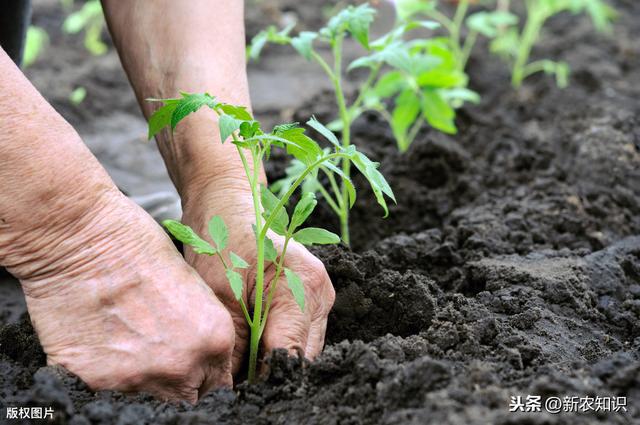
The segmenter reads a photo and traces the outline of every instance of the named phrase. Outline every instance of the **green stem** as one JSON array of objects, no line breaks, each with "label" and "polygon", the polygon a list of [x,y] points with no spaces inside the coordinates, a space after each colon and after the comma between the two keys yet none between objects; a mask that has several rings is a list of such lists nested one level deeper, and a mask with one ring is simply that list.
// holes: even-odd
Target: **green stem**
[{"label": "green stem", "polygon": [[[343,148],[347,148],[350,144],[350,137],[351,123],[348,109],[346,103],[344,93],[342,86],[342,46],[343,36],[339,36],[332,42],[332,48],[334,59],[334,76],[333,80],[340,118],[342,122],[342,144]],[[348,191],[346,185],[342,182],[341,191],[341,196],[342,200],[341,204],[342,210],[342,214],[340,215],[341,231],[342,240],[346,245],[350,244],[349,224]],[[341,164],[343,174],[350,179],[350,170],[351,162],[348,160],[343,160]]]},{"label": "green stem", "polygon": [[259,238],[264,240],[267,231],[271,226],[278,213],[288,201],[299,185],[303,183],[307,176],[318,166],[324,162],[336,158],[342,158],[349,159],[348,155],[341,153],[334,153],[322,157],[308,167],[298,177],[273,209],[268,219],[266,220],[261,232],[259,234]]},{"label": "green stem", "polygon": [[546,14],[542,11],[536,8],[534,3],[527,1],[527,20],[521,36],[517,56],[512,71],[512,85],[516,88],[520,88],[525,77],[525,68],[533,46],[546,19]]},{"label": "green stem", "polygon": [[364,101],[364,97],[377,78],[382,67],[382,63],[377,63],[371,70],[367,79],[363,85],[361,86],[359,91],[358,96],[349,109],[351,112],[359,108],[363,101]]},{"label": "green stem", "polygon": [[340,215],[341,211],[341,209],[334,200],[324,187],[320,184],[319,183],[318,188],[319,191],[332,209],[337,215]]},{"label": "green stem", "polygon": [[341,208],[344,208],[344,205],[342,204],[343,200],[340,196],[340,189],[335,179],[333,172],[330,171],[326,172],[326,173],[333,191],[337,198],[339,204]]},{"label": "green stem", "polygon": [[265,305],[265,308],[260,327],[259,332],[259,338],[261,338],[265,328],[268,316],[277,285],[283,269],[286,252],[291,235],[287,235],[283,247],[278,263],[276,267],[276,272],[271,282]]},{"label": "green stem", "polygon": [[460,69],[462,71],[464,71],[468,62],[470,55],[477,40],[478,35],[478,31],[470,30],[466,38],[463,46],[459,63]]},{"label": "green stem", "polygon": [[260,152],[252,152],[253,162],[253,177],[250,181],[256,222],[256,233],[259,235],[256,239],[257,248],[256,271],[255,294],[253,316],[253,320],[250,326],[251,333],[250,338],[250,348],[248,372],[248,379],[250,383],[255,381],[260,338],[260,332],[264,287],[264,256],[265,252],[264,247],[266,232],[263,232],[262,214],[262,210],[258,180],[259,167],[258,158],[261,158]]},{"label": "green stem", "polygon": [[[248,310],[245,303],[243,298],[241,297],[239,300],[243,313],[247,322],[251,327],[252,324],[252,320],[248,312]],[[220,251],[217,251],[216,254],[219,258],[225,269],[225,271],[231,270],[231,269]]]}]

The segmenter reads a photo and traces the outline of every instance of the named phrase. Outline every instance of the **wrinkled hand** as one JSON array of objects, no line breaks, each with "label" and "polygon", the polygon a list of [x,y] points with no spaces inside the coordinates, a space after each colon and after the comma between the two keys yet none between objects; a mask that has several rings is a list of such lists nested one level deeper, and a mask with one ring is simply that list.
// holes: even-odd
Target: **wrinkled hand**
[{"label": "wrinkled hand", "polygon": [[[285,348],[292,354],[303,353],[306,358],[312,359],[320,353],[323,347],[328,315],[335,298],[335,292],[322,262],[296,242],[290,240],[284,264],[303,279],[305,291],[305,308],[303,313],[295,301],[283,276],[278,281],[262,340],[263,351],[267,353],[276,348]],[[253,306],[256,256],[256,245],[251,223],[255,222],[250,192],[243,190],[236,190],[231,187],[225,187],[218,182],[212,189],[200,191],[198,197],[185,202],[183,221],[201,235],[207,235],[207,224],[213,215],[221,215],[229,230],[229,250],[239,255],[249,263],[250,267],[243,270],[245,283],[244,298],[250,310]],[[239,303],[235,298],[226,278],[223,266],[218,258],[195,254],[189,247],[185,254],[188,263],[195,268],[230,312],[236,329],[236,339],[233,357],[233,372],[238,373],[249,346],[249,328]],[[268,263],[265,272],[265,298],[270,283],[275,274],[275,265]],[[277,249],[281,249],[284,241],[279,235],[269,234]]]}]

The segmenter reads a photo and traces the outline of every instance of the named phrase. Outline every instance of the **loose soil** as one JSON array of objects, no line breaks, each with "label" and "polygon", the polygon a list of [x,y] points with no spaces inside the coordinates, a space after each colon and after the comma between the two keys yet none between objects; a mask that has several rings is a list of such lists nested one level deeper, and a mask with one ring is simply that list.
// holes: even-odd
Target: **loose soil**
[{"label": "loose soil", "polygon": [[[355,144],[379,162],[399,200],[386,220],[366,189],[361,191],[352,215],[353,251],[337,246],[313,250],[324,262],[336,288],[337,300],[330,318],[325,351],[313,364],[276,352],[270,357],[271,373],[263,383],[210,393],[197,405],[160,403],[145,395],[132,397],[114,392],[91,392],[76,378],[49,366],[26,315],[19,287],[7,277],[0,278],[0,404],[7,406],[41,405],[55,407],[57,424],[211,424],[215,423],[414,424],[640,424],[640,101],[640,3],[620,0],[615,2],[620,14],[613,39],[595,35],[586,20],[570,16],[555,19],[535,55],[568,60],[573,70],[570,88],[559,91],[546,76],[532,77],[518,93],[509,87],[505,66],[494,57],[474,55],[469,65],[472,87],[483,95],[482,105],[462,108],[458,122],[460,133],[454,138],[426,129],[405,155],[397,153],[390,132],[375,115],[366,115],[355,126]],[[119,119],[139,124],[141,119],[113,52],[102,58],[89,58],[74,40],[62,37],[56,29],[62,13],[50,4],[34,17],[55,35],[46,58],[27,73],[50,101],[88,138],[117,110]],[[275,49],[250,70],[259,115],[272,122],[289,117],[304,122],[312,113],[322,120],[332,119],[335,108],[318,75],[284,49]],[[627,397],[627,413],[509,413],[509,397],[530,395],[549,397]],[[282,13],[247,13],[250,34],[268,22],[298,17],[308,29],[319,26],[321,12],[311,3],[263,0],[264,9]],[[315,86],[300,100],[283,96],[264,84],[280,63],[289,65],[277,79]],[[81,108],[67,102],[64,86],[85,85],[91,95]],[[285,165],[278,156],[267,168],[271,178],[281,177]],[[324,223],[336,223],[324,207],[315,220]]]}]

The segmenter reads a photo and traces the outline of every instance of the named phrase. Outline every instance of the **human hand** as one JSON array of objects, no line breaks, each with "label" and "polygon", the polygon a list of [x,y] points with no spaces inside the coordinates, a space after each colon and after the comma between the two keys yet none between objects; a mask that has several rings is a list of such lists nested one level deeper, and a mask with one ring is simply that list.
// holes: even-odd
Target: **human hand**
[{"label": "human hand", "polygon": [[[323,347],[328,315],[335,299],[335,292],[323,264],[300,244],[291,240],[288,246],[284,265],[295,272],[303,279],[305,288],[305,310],[301,311],[288,288],[285,279],[281,278],[277,285],[262,340],[263,352],[269,352],[276,348],[285,348],[291,353],[301,353],[310,360],[320,353]],[[249,263],[250,267],[243,270],[245,303],[251,308],[255,297],[254,291],[256,254],[256,243],[252,228],[254,218],[251,194],[240,181],[219,179],[197,192],[196,196],[187,196],[184,201],[183,223],[190,226],[200,235],[207,235],[207,224],[213,215],[221,215],[229,230],[229,250],[239,255]],[[188,247],[185,253],[186,261],[195,268],[230,312],[236,331],[236,339],[233,357],[233,374],[238,373],[249,345],[249,328],[239,303],[235,298],[226,278],[223,267],[218,258],[196,254]],[[274,265],[270,263],[265,268],[265,295],[276,272]],[[281,249],[284,238],[270,233],[276,249]]]}]

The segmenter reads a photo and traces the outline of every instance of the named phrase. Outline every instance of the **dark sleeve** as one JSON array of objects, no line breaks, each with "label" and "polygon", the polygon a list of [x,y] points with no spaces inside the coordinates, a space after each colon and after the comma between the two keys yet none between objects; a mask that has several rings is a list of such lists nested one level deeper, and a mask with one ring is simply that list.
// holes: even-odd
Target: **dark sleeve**
[{"label": "dark sleeve", "polygon": [[16,64],[20,65],[22,58],[25,38],[27,29],[30,22],[31,8],[31,0],[0,0],[0,45]]}]

